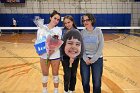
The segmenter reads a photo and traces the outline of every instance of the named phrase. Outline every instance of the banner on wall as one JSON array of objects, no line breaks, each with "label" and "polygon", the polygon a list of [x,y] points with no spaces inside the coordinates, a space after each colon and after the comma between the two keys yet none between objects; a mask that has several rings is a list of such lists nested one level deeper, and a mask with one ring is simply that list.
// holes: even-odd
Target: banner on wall
[{"label": "banner on wall", "polygon": [[1,3],[25,3],[25,0],[1,0]]}]

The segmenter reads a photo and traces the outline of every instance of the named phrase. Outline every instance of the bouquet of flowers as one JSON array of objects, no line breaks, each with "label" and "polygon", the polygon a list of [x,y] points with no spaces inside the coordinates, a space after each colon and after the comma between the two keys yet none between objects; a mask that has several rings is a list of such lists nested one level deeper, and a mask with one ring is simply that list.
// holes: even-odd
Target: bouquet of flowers
[{"label": "bouquet of flowers", "polygon": [[[34,46],[38,55],[43,55],[41,54],[47,53],[47,62],[48,64],[48,60],[52,53],[56,50],[60,48],[60,47],[63,43],[63,42],[60,38],[59,40],[59,36],[53,33],[50,32],[52,31],[49,31],[44,25],[43,26],[44,22],[43,20],[39,18],[40,19],[35,19],[34,22],[40,29],[37,30],[40,31],[40,33],[36,41]],[[45,37],[43,33],[42,34],[41,32],[46,32],[45,35]]]},{"label": "bouquet of flowers", "polygon": [[40,32],[38,36],[37,35],[37,40],[35,42],[34,46],[38,55],[42,55],[42,54],[46,53],[46,46],[45,41],[46,43],[46,37],[42,35],[45,33],[42,33],[46,31],[43,31],[47,29],[44,27],[44,19],[42,19],[38,16],[35,16],[35,19],[33,21],[38,28],[39,26],[38,31],[39,32]]},{"label": "bouquet of flowers", "polygon": [[47,62],[48,64],[48,60],[52,53],[56,50],[60,48],[60,47],[63,43],[63,42],[61,39],[60,40],[58,35],[52,35],[54,36],[48,35],[47,40],[46,38],[46,43],[47,57]]}]

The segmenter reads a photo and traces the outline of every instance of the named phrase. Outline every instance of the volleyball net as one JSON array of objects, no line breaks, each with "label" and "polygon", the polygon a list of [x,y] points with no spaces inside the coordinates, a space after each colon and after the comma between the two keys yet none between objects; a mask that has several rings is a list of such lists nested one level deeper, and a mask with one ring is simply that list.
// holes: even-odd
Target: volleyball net
[{"label": "volleyball net", "polygon": [[[104,33],[122,33],[126,34],[135,33],[140,33],[140,27],[97,27],[100,28],[103,32]],[[17,30],[17,34],[24,33],[36,33],[38,29],[38,27],[0,27],[0,34],[5,33],[10,33],[8,34],[15,32],[15,30]],[[80,31],[86,28],[84,27],[77,27]],[[61,29],[64,27],[60,27]]]}]

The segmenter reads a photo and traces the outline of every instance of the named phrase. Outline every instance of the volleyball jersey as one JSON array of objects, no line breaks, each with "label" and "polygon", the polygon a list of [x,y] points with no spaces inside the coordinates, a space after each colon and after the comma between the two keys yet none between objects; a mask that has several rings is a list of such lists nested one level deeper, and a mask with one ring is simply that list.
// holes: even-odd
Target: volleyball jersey
[{"label": "volleyball jersey", "polygon": [[[61,39],[62,33],[62,31],[60,27],[55,27],[51,29],[49,29],[47,25],[45,25],[43,26],[47,29],[40,28],[38,29],[37,34],[37,39],[39,39],[43,37],[43,36],[47,37],[48,36],[48,32],[47,31],[51,32],[50,33],[49,35],[53,35],[51,36],[56,35],[60,36],[57,38]],[[49,58],[50,59],[56,59],[60,58],[60,50],[58,49],[56,50],[55,51]],[[45,53],[39,56],[42,57],[40,58],[47,59],[47,53]]]}]

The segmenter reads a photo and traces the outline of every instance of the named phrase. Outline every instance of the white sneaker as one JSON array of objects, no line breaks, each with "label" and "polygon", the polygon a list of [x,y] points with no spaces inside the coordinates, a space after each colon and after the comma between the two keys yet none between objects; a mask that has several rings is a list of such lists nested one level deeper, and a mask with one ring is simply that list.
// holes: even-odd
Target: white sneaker
[{"label": "white sneaker", "polygon": [[48,93],[47,88],[43,88],[43,89],[42,93]]},{"label": "white sneaker", "polygon": [[69,91],[69,93],[73,93],[73,91]]},{"label": "white sneaker", "polygon": [[58,89],[54,89],[54,93],[58,93]]},{"label": "white sneaker", "polygon": [[65,91],[64,91],[64,93],[69,93]]}]

